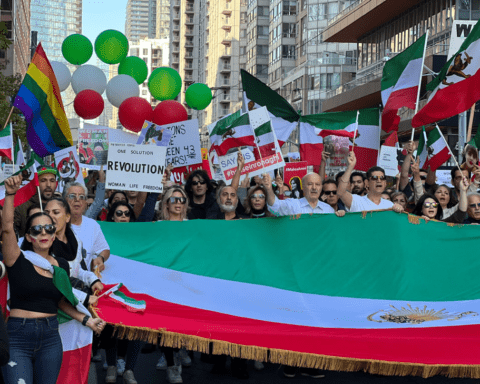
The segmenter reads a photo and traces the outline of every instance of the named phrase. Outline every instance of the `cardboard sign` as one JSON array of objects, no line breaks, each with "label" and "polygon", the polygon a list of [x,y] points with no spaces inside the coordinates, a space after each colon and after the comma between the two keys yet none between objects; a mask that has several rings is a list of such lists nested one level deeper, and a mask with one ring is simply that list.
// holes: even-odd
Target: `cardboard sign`
[{"label": "cardboard sign", "polygon": [[[241,174],[242,176],[241,181],[247,173],[250,178],[283,167],[285,164],[281,152],[278,152],[274,155],[266,157],[260,160],[256,160],[253,152],[249,149],[243,149],[242,151],[245,161],[245,165]],[[227,185],[230,185],[232,179],[235,174],[237,166],[237,152],[225,156],[219,157],[219,164],[225,181]]]},{"label": "cardboard sign", "polygon": [[163,186],[162,181],[165,168],[166,147],[151,145],[147,147],[143,145],[130,144],[110,143],[107,166],[106,188],[146,192],[163,192]]},{"label": "cardboard sign", "polygon": [[147,145],[168,146],[170,142],[172,135],[172,131],[166,129],[151,122],[145,121],[139,137],[137,143],[138,144]]},{"label": "cardboard sign", "polygon": [[3,169],[3,178],[4,180],[8,178],[14,174],[15,172],[14,165],[12,164],[4,164]]},{"label": "cardboard sign", "polygon": [[300,181],[307,173],[307,169],[308,163],[305,161],[301,161],[299,162],[287,163],[285,164],[284,173],[284,183],[287,184],[293,189],[291,182],[293,181],[291,180],[298,177]]},{"label": "cardboard sign", "polygon": [[57,191],[62,192],[66,184],[70,182],[75,181],[84,184],[84,181],[82,173],[80,169],[80,164],[78,156],[76,147],[74,146],[67,148],[63,149],[54,153],[55,163],[57,170],[59,173],[59,181],[57,187]]},{"label": "cardboard sign", "polygon": [[158,127],[160,129],[170,130],[172,134],[166,153],[166,161],[165,165],[171,164],[176,167],[198,164],[202,162],[200,140],[198,124],[198,120],[195,119]]},{"label": "cardboard sign", "polygon": [[108,128],[86,128],[79,130],[78,153],[81,166],[87,168],[95,170],[99,170],[102,165],[106,165],[108,154],[109,137],[108,136],[109,131]]},{"label": "cardboard sign", "polygon": [[120,129],[115,129],[103,126],[85,123],[83,129],[89,129],[93,128],[100,129],[108,129],[108,136],[109,142],[116,143],[125,143],[136,144],[138,140],[138,135],[134,133],[125,131]]},{"label": "cardboard sign", "polygon": [[398,168],[399,162],[397,157],[400,155],[396,152],[402,152],[402,149],[394,147],[386,146],[381,146],[381,149],[378,161],[378,166],[382,167],[385,171],[386,176],[390,176],[395,177],[399,172]]}]

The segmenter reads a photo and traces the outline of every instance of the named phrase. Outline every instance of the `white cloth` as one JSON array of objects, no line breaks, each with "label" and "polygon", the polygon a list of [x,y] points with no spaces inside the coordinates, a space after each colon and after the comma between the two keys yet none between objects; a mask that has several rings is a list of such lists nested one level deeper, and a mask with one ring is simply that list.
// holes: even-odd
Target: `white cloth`
[{"label": "white cloth", "polygon": [[91,262],[95,254],[99,255],[98,254],[105,250],[110,250],[109,246],[104,236],[100,226],[96,221],[92,219],[82,215],[82,222],[80,226],[72,224],[71,226],[76,235],[83,243],[83,247],[87,253],[85,260],[88,270],[91,270]]},{"label": "white cloth", "polygon": [[320,201],[317,202],[317,206],[314,208],[312,208],[305,197],[300,199],[292,199],[280,200],[275,197],[275,201],[272,206],[268,205],[267,206],[270,212],[276,216],[280,216],[302,214],[320,214],[335,213],[334,209],[327,204]]},{"label": "white cloth", "polygon": [[379,205],[376,204],[368,198],[368,195],[363,196],[357,195],[352,195],[352,203],[350,207],[349,212],[354,212],[371,211],[388,209],[392,208],[394,204],[390,201],[382,198]]}]

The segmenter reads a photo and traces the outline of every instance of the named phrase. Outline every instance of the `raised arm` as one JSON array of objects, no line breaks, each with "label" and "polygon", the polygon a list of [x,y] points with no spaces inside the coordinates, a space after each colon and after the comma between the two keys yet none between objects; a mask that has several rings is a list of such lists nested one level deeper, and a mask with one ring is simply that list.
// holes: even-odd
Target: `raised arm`
[{"label": "raised arm", "polygon": [[458,210],[465,212],[467,211],[468,202],[467,199],[467,191],[469,187],[470,181],[466,178],[464,177],[462,181],[459,184],[460,193]]},{"label": "raised arm", "polygon": [[326,164],[330,155],[329,153],[324,150],[322,152],[322,157],[319,169],[319,175],[321,179],[322,184],[325,178],[326,168]]},{"label": "raised arm", "polygon": [[14,201],[15,195],[22,183],[22,175],[16,175],[5,180],[5,198],[2,216],[2,227],[3,231],[2,236],[3,244],[2,246],[3,260],[6,266],[10,267],[15,263],[20,254],[20,249],[18,245],[14,229]]},{"label": "raised arm", "polygon": [[352,195],[347,189],[350,181],[350,177],[356,165],[356,158],[355,154],[352,150],[347,157],[348,164],[347,168],[345,172],[339,179],[338,188],[337,193],[339,197],[345,205],[346,207],[350,209],[353,200]]},{"label": "raised arm", "polygon": [[401,170],[400,176],[399,191],[403,191],[407,185],[409,181],[409,172],[413,157],[413,153],[415,149],[415,144],[411,141],[405,145],[405,149],[407,150],[407,154],[402,165]]},{"label": "raised arm", "polygon": [[269,173],[266,173],[263,177],[263,184],[265,188],[267,195],[267,203],[269,206],[273,206],[275,202],[276,198],[273,190],[271,177]]},{"label": "raised arm", "polygon": [[240,149],[239,149],[237,157],[237,168],[232,180],[231,186],[237,190],[239,186],[241,174],[242,173],[245,162],[243,155]]},{"label": "raised arm", "polygon": [[105,197],[105,178],[106,180],[105,172],[102,165],[99,173],[99,177],[96,188],[94,201],[93,202],[86,212],[85,216],[86,216],[95,220],[98,215],[102,209]]},{"label": "raised arm", "polygon": [[421,180],[419,166],[420,159],[418,157],[417,161],[412,162],[411,168],[413,175],[414,197],[414,199],[415,205],[423,195],[424,193],[424,189],[423,184]]}]

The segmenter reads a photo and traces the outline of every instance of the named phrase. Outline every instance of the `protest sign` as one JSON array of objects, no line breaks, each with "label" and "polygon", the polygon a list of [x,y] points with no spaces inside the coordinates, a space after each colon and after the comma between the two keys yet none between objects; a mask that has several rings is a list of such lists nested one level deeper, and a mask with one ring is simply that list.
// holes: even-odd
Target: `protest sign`
[{"label": "protest sign", "polygon": [[106,188],[146,192],[163,192],[163,186],[162,181],[165,168],[166,147],[151,145],[147,147],[143,145],[114,143],[110,143],[107,166]]},{"label": "protest sign", "polygon": [[171,164],[175,167],[180,167],[190,165],[198,164],[202,162],[199,131],[198,124],[198,120],[194,119],[162,126],[158,128],[171,131],[172,135],[169,144],[167,148],[165,165]]},{"label": "protest sign", "polygon": [[381,146],[380,155],[378,161],[378,166],[382,167],[385,171],[386,176],[390,176],[394,177],[399,173],[398,164],[399,166],[398,160],[399,152],[401,156],[402,149],[388,146]]},{"label": "protest sign", "polygon": [[63,149],[54,153],[55,162],[57,170],[59,173],[59,181],[57,187],[57,191],[63,192],[64,186],[68,183],[74,181],[84,184],[84,181],[82,173],[80,170],[80,165],[76,147],[73,146],[68,148]]},{"label": "protest sign", "polygon": [[109,137],[108,138],[109,128],[86,128],[79,130],[78,151],[81,168],[82,167],[97,170],[101,169],[101,165],[106,165],[108,153]]},{"label": "protest sign", "polygon": [[[242,152],[245,160],[245,164],[242,174],[241,181],[248,172],[249,178],[269,172],[282,167],[285,165],[283,158],[280,152],[278,152],[274,155],[266,157],[262,159],[256,160],[253,152],[249,149],[243,149]],[[230,185],[237,168],[237,152],[225,156],[219,157],[219,164],[225,181],[227,185]]]},{"label": "protest sign", "polygon": [[138,140],[138,135],[134,133],[125,131],[121,129],[115,129],[104,126],[85,123],[83,129],[88,129],[92,128],[101,129],[108,129],[108,138],[109,142],[116,143],[123,143],[136,144]]},{"label": "protest sign", "polygon": [[289,185],[292,189],[292,185],[291,183],[292,179],[297,178],[300,180],[307,174],[307,170],[308,162],[304,161],[298,161],[300,162],[287,163],[285,164],[284,171],[284,183]]},{"label": "protest sign", "polygon": [[451,176],[451,170],[455,167],[449,166],[442,166],[437,169],[435,173],[436,175],[436,184],[440,185],[444,184],[448,186],[449,188],[453,188]]},{"label": "protest sign", "polygon": [[170,142],[172,135],[172,131],[164,128],[163,126],[159,126],[151,122],[145,121],[144,125],[138,138],[137,144],[146,145],[168,146]]},{"label": "protest sign", "polygon": [[12,164],[4,164],[3,169],[3,179],[6,179],[11,176],[15,173],[14,165]]}]

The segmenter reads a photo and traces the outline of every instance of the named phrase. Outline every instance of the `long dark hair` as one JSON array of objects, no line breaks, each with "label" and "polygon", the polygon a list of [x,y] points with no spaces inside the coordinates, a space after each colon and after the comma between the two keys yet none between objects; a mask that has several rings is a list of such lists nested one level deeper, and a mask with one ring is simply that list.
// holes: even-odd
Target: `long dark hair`
[{"label": "long dark hair", "polygon": [[247,196],[244,202],[245,213],[247,213],[251,218],[252,216],[252,207],[251,200],[252,196],[255,192],[260,191],[265,195],[265,205],[263,209],[264,212],[266,217],[273,217],[274,215],[269,212],[267,206],[267,194],[265,188],[261,185],[257,185],[257,186],[250,188],[247,194]]},{"label": "long dark hair", "polygon": [[114,216],[115,212],[118,208],[119,207],[123,206],[127,207],[130,213],[130,222],[134,222],[136,221],[136,217],[133,209],[127,202],[121,201],[116,201],[110,208],[108,212],[106,217],[106,221],[110,222],[114,222]]},{"label": "long dark hair", "polygon": [[108,200],[108,206],[109,208],[112,204],[113,198],[114,200],[115,195],[120,193],[121,194],[125,197],[125,202],[128,202],[128,198],[125,192],[120,190],[115,190],[110,196]]},{"label": "long dark hair", "polygon": [[210,181],[210,179],[206,172],[203,170],[196,170],[191,173],[186,182],[185,186],[185,190],[190,199],[190,201],[193,201],[193,197],[192,184],[193,178],[196,177],[202,180],[206,181],[207,191],[206,193],[207,195],[213,192],[214,189]]},{"label": "long dark hair", "polygon": [[[33,221],[37,218],[42,217],[40,216],[45,216],[49,218],[52,224],[54,224],[53,220],[49,215],[44,212],[38,212],[27,218],[25,229],[25,234],[29,233],[29,230],[32,226]],[[26,240],[26,236],[25,236],[21,246],[21,250],[29,251],[33,251],[33,244],[30,242]]]},{"label": "long dark hair", "polygon": [[433,195],[435,195],[436,191],[441,187],[443,187],[447,189],[449,191],[450,199],[447,205],[447,208],[451,208],[457,204],[458,204],[458,202],[456,198],[454,197],[452,188],[451,188],[444,184],[438,185],[436,184],[431,188],[430,193]]},{"label": "long dark hair", "polygon": [[303,195],[302,184],[301,180],[297,175],[290,180],[290,187],[292,181],[295,181],[296,185],[296,186],[294,189],[292,186],[291,191],[292,194],[291,197],[296,198],[295,194],[294,196],[295,191],[298,191],[299,193],[299,198],[303,198]]},{"label": "long dark hair", "polygon": [[422,216],[423,216],[423,212],[422,211],[425,200],[429,198],[434,200],[438,205],[437,209],[437,213],[435,217],[436,220],[441,220],[441,219],[443,215],[443,210],[439,202],[439,201],[434,195],[430,194],[424,194],[419,200],[416,205],[412,213],[413,215]]},{"label": "long dark hair", "polygon": [[[65,213],[71,216],[71,211],[70,206],[66,200],[62,198],[58,197],[52,197],[47,203],[45,206],[46,207],[52,201],[56,201],[65,209]],[[72,223],[68,222],[66,224],[66,231],[70,230],[71,228],[71,224]]]}]

